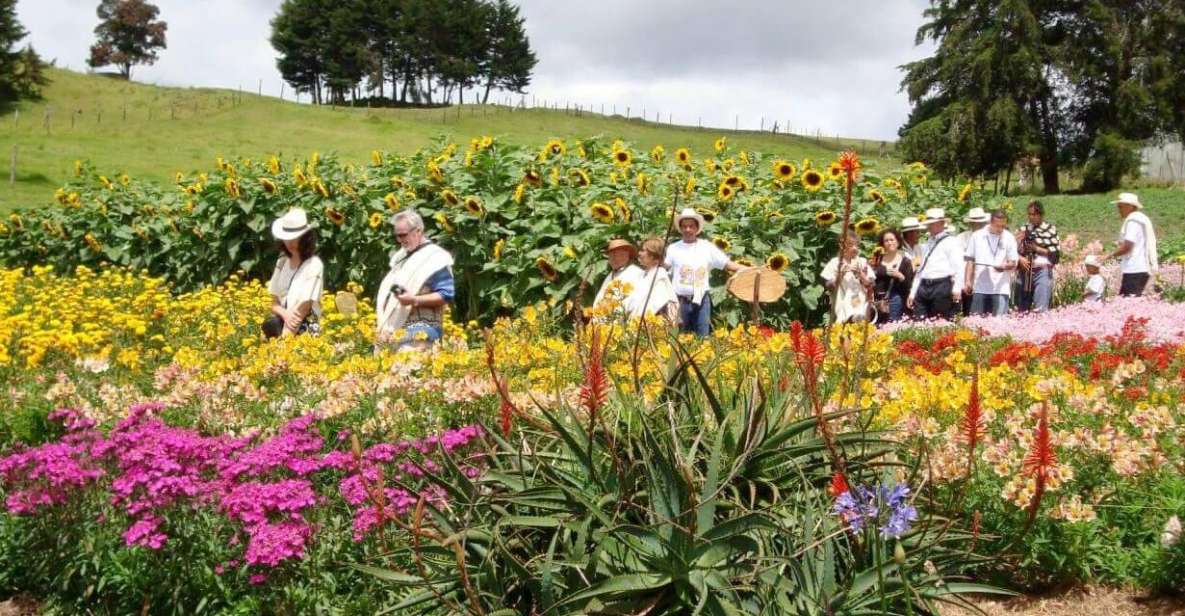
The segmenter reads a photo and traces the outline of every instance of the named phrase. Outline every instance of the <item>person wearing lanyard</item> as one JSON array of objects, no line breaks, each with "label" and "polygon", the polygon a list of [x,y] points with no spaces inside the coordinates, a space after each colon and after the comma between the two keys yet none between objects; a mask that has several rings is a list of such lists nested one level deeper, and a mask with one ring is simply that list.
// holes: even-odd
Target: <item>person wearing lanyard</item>
[{"label": "person wearing lanyard", "polygon": [[709,276],[712,269],[720,269],[735,272],[746,268],[732,260],[712,242],[697,238],[704,226],[704,218],[694,208],[684,208],[673,222],[680,231],[681,240],[673,243],[667,249],[664,265],[672,275],[675,292],[679,299],[681,331],[693,333],[701,337],[707,336],[710,331],[711,300],[709,292]]},{"label": "person wearing lanyard", "polygon": [[[971,243],[971,239],[974,234],[988,225],[990,218],[988,213],[981,207],[974,207],[963,217],[963,222],[969,225],[968,229],[958,234],[957,237],[959,244],[961,250],[965,252]],[[968,316],[971,309],[972,293],[964,291],[961,298],[961,312],[963,316]]]},{"label": "person wearing lanyard", "polygon": [[316,254],[317,244],[316,234],[313,226],[309,224],[306,213],[302,209],[294,208],[273,223],[272,232],[281,254],[268,284],[268,289],[273,298],[270,317],[263,322],[262,329],[265,336],[270,338],[301,333],[319,333],[320,299],[323,288],[323,263]]},{"label": "person wearing lanyard", "polygon": [[1011,281],[1010,272],[1016,267],[1019,257],[1016,239],[1007,229],[1008,216],[1003,210],[997,209],[990,214],[990,225],[972,234],[965,252],[965,274],[964,295],[971,297],[969,315],[1004,315],[1008,312]]},{"label": "person wearing lanyard", "polygon": [[940,318],[950,320],[954,317],[955,307],[961,300],[962,285],[957,284],[963,273],[963,252],[959,247],[957,240],[950,234],[946,227],[948,221],[943,208],[931,208],[926,210],[926,219],[920,223],[927,227],[930,238],[926,245],[925,256],[914,279],[906,306],[913,309],[916,319]]},{"label": "person wearing lanyard", "polygon": [[1049,309],[1052,297],[1053,283],[1053,269],[1060,257],[1060,244],[1056,227],[1044,220],[1044,207],[1039,201],[1033,200],[1028,205],[1027,209],[1029,222],[1021,228],[1019,241],[1020,249],[1019,267],[1024,273],[1019,277],[1016,307],[1018,311],[1034,311],[1041,312]]}]

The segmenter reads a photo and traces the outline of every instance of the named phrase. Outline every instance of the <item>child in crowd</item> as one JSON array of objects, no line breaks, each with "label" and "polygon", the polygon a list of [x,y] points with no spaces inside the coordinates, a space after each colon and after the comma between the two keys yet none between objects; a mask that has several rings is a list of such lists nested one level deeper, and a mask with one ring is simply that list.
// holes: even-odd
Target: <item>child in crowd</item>
[{"label": "child in crowd", "polygon": [[1084,266],[1088,275],[1085,291],[1084,300],[1088,302],[1095,302],[1102,301],[1105,295],[1106,283],[1104,278],[1100,273],[1100,263],[1097,257],[1093,255],[1088,255],[1084,261]]}]

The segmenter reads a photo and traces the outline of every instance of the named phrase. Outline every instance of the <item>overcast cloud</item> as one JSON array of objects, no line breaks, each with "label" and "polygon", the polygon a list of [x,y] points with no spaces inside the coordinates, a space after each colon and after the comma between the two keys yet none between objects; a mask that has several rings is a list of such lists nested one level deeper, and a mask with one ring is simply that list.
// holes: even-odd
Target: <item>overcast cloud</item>
[{"label": "overcast cloud", "polygon": [[[798,131],[892,140],[910,110],[905,94],[899,92],[900,64],[923,57],[931,47],[913,45],[927,0],[854,0],[832,3],[833,11],[814,0],[712,2],[665,0],[606,0],[575,2],[559,0],[518,0],[539,62],[526,101],[570,103],[624,114],[672,117],[675,123],[732,128],[738,117],[741,128],[757,128],[764,116],[767,129],[774,121]],[[282,0],[155,0],[168,27],[168,47],[154,66],[133,68],[133,80],[151,83],[256,89],[262,78],[264,94],[278,95],[281,81],[269,42],[270,22]],[[17,13],[43,57],[75,70],[84,70],[96,23],[96,0],[18,0]]]}]

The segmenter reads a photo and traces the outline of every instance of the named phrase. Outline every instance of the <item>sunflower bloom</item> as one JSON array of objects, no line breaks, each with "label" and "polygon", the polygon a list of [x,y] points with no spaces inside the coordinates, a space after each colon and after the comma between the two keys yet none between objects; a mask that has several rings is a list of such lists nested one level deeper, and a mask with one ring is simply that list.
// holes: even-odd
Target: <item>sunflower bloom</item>
[{"label": "sunflower bloom", "polygon": [[588,173],[580,169],[574,169],[571,173],[574,184],[579,187],[586,187],[590,185],[590,179]]},{"label": "sunflower bloom", "polygon": [[690,165],[692,158],[690,151],[686,148],[678,148],[675,154],[676,160],[679,164],[684,165]]},{"label": "sunflower bloom", "polygon": [[516,187],[512,198],[516,204],[521,204],[525,195],[525,191],[526,187],[524,183],[519,183]]},{"label": "sunflower bloom", "polygon": [[590,213],[597,221],[607,224],[613,222],[614,218],[614,213],[613,208],[603,203],[598,202],[591,205],[590,208]]},{"label": "sunflower bloom", "polygon": [[697,213],[699,213],[704,219],[706,223],[712,223],[716,218],[718,213],[714,210],[706,208],[696,208]]},{"label": "sunflower bloom", "polygon": [[650,154],[652,160],[657,163],[662,161],[664,157],[665,153],[664,147],[660,144],[653,147]]},{"label": "sunflower bloom", "polygon": [[539,173],[533,169],[528,169],[524,174],[524,182],[530,185],[537,187],[541,186],[543,181]]},{"label": "sunflower bloom", "polygon": [[377,166],[381,166],[383,163],[383,158],[382,153],[378,150],[372,150],[370,154],[373,165]]},{"label": "sunflower bloom", "polygon": [[454,232],[455,228],[448,219],[443,212],[438,212],[434,217],[434,219],[437,223],[445,232],[450,234]]},{"label": "sunflower bloom", "polygon": [[873,189],[868,192],[868,199],[880,205],[884,205],[886,203],[887,199],[883,193],[875,189]]},{"label": "sunflower bloom", "polygon": [[773,163],[773,169],[774,177],[779,180],[784,182],[789,180],[797,175],[797,169],[794,164],[784,160],[778,160]]},{"label": "sunflower bloom", "polygon": [[874,234],[879,231],[879,223],[877,219],[873,218],[865,218],[856,223],[855,227],[858,235],[865,236]]},{"label": "sunflower bloom", "polygon": [[734,188],[725,182],[720,184],[717,191],[717,197],[719,201],[726,202],[731,200],[735,194]]},{"label": "sunflower bloom", "polygon": [[713,244],[717,247],[722,251],[727,252],[731,248],[731,244],[729,240],[721,236],[714,236],[712,240]]},{"label": "sunflower bloom", "polygon": [[613,158],[614,164],[620,167],[628,167],[632,162],[632,155],[628,150],[623,149],[613,152]]},{"label": "sunflower bloom", "polygon": [[379,227],[383,222],[383,215],[378,212],[372,212],[369,218],[368,223],[370,228],[374,229]]},{"label": "sunflower bloom", "polygon": [[264,191],[269,194],[274,194],[277,188],[276,184],[271,180],[267,178],[260,178],[259,182]]},{"label": "sunflower bloom", "polygon": [[474,196],[470,196],[465,198],[464,204],[466,211],[475,216],[480,217],[484,215],[485,213],[484,207],[479,198]]},{"label": "sunflower bloom", "polygon": [[452,191],[448,189],[443,189],[440,194],[442,199],[447,205],[452,206],[458,206],[461,202],[460,198]]},{"label": "sunflower bloom", "polygon": [[684,187],[684,195],[690,195],[695,190],[696,186],[696,181],[694,177],[689,177]]},{"label": "sunflower bloom", "polygon": [[541,256],[536,259],[536,266],[545,279],[550,282],[555,282],[559,277],[559,273],[551,263],[544,257]]},{"label": "sunflower bloom", "polygon": [[802,186],[809,192],[818,192],[823,186],[825,180],[822,174],[815,170],[809,168],[803,172],[801,179]]},{"label": "sunflower bloom", "polygon": [[100,252],[102,249],[102,245],[93,233],[88,232],[84,236],[84,241],[90,250],[96,253]]},{"label": "sunflower bloom", "polygon": [[776,272],[783,272],[789,264],[789,257],[781,252],[770,255],[766,260],[765,263],[768,268]]},{"label": "sunflower bloom", "polygon": [[344,213],[332,207],[327,207],[325,211],[327,219],[333,224],[337,226],[343,225],[346,221],[346,217]]},{"label": "sunflower bloom", "polygon": [[726,137],[721,137],[716,139],[714,143],[714,148],[716,152],[723,152],[726,147]]},{"label": "sunflower bloom", "polygon": [[566,153],[566,147],[563,141],[558,139],[553,139],[548,141],[544,147],[544,152],[545,156],[553,156],[557,157],[562,156]]},{"label": "sunflower bloom", "polygon": [[241,197],[241,191],[237,181],[232,178],[227,178],[224,183],[224,187],[227,194],[231,197],[237,199]]},{"label": "sunflower bloom", "polygon": [[973,189],[973,185],[970,182],[963,186],[958,195],[958,201],[961,203],[965,203],[967,199],[970,195]]},{"label": "sunflower bloom", "polygon": [[384,196],[383,201],[387,208],[392,211],[397,211],[401,209],[399,200],[395,194],[392,192]]},{"label": "sunflower bloom", "polygon": [[635,179],[636,188],[640,194],[648,194],[651,182],[651,178],[644,173],[638,173]]},{"label": "sunflower bloom", "polygon": [[271,156],[267,164],[268,171],[273,175],[278,175],[281,171],[281,164],[279,160],[276,156]]},{"label": "sunflower bloom", "polygon": [[817,214],[815,217],[816,224],[820,226],[828,226],[834,223],[838,217],[833,211],[824,211]]},{"label": "sunflower bloom", "polygon": [[500,261],[504,250],[505,244],[505,239],[500,237],[495,243],[493,247],[493,258],[495,262]]},{"label": "sunflower bloom", "polygon": [[833,161],[828,167],[827,172],[829,179],[837,181],[841,180],[843,177],[845,172],[842,166],[838,161]]}]

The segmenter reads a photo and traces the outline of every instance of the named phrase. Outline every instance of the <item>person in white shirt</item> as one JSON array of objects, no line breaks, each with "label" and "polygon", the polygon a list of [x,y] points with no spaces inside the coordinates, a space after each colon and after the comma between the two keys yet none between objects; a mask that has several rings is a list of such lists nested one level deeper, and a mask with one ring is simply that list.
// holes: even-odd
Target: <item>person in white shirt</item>
[{"label": "person in white shirt", "polygon": [[1085,287],[1084,300],[1088,302],[1100,302],[1104,299],[1106,290],[1106,282],[1104,278],[1100,273],[1100,260],[1094,255],[1088,255],[1083,262],[1084,267],[1088,275],[1088,277]]},{"label": "person in white shirt", "polygon": [[845,236],[845,243],[840,255],[831,259],[822,270],[821,275],[828,289],[834,291],[834,314],[836,323],[862,322],[868,319],[869,297],[876,272],[867,260],[859,254],[859,239],[853,232]]},{"label": "person in white shirt", "polygon": [[958,284],[964,274],[963,253],[957,241],[946,228],[948,221],[943,208],[931,208],[926,211],[926,219],[922,222],[927,228],[930,238],[925,247],[925,255],[914,278],[907,304],[914,312],[915,318],[922,319],[938,318],[950,320],[954,317],[955,307],[961,300],[962,285]]},{"label": "person in white shirt", "polygon": [[[962,220],[968,225],[967,229],[957,235],[957,238],[964,253],[970,245],[972,235],[987,225],[989,221],[989,214],[981,207],[972,207]],[[970,315],[972,294],[964,289],[961,299],[961,309],[963,317]]]},{"label": "person in white shirt", "polygon": [[916,271],[924,257],[924,242],[920,242],[920,233],[923,228],[917,218],[912,216],[903,218],[901,222],[900,229],[903,243],[902,250],[911,258],[913,269]]},{"label": "person in white shirt", "polygon": [[681,234],[681,240],[673,243],[667,248],[664,264],[671,274],[674,287],[680,306],[681,332],[692,332],[701,337],[706,336],[710,331],[711,300],[709,292],[709,279],[712,269],[723,269],[730,272],[742,271],[743,266],[733,261],[722,251],[711,242],[697,237],[704,227],[704,218],[694,208],[684,208],[673,221]]},{"label": "person in white shirt", "polygon": [[316,254],[317,240],[313,226],[309,224],[306,214],[302,209],[294,208],[273,223],[272,232],[281,253],[268,285],[269,292],[272,296],[271,315],[262,325],[263,332],[268,338],[301,333],[318,334],[321,311],[320,300],[323,288],[323,263]]},{"label": "person in white shirt", "polygon": [[1123,222],[1117,249],[1107,258],[1122,258],[1121,263],[1122,278],[1119,292],[1119,296],[1139,296],[1143,294],[1149,280],[1159,270],[1157,239],[1152,223],[1148,216],[1141,211],[1143,207],[1137,195],[1132,193],[1121,193],[1115,203]]},{"label": "person in white shirt", "polygon": [[649,237],[643,241],[638,256],[638,260],[642,270],[641,276],[627,302],[627,307],[632,317],[640,317],[644,315],[660,315],[666,318],[669,323],[676,325],[679,321],[679,301],[667,272],[662,266],[665,259],[665,246],[662,239],[655,237]]},{"label": "person in white shirt", "polygon": [[1007,230],[1008,216],[1003,210],[998,209],[991,212],[989,225],[972,234],[964,253],[965,271],[964,296],[971,296],[969,315],[1004,315],[1008,313],[1011,284],[1011,273],[1016,267],[1019,260],[1018,245],[1014,236]]},{"label": "person in white shirt", "polygon": [[624,301],[636,288],[642,274],[642,270],[631,262],[637,255],[637,249],[633,244],[623,239],[613,239],[608,242],[605,253],[609,267],[609,271],[602,283],[595,297],[594,305],[599,305],[605,297],[611,283],[617,281],[619,285],[628,285],[628,289],[623,287],[621,297],[624,309]]}]

